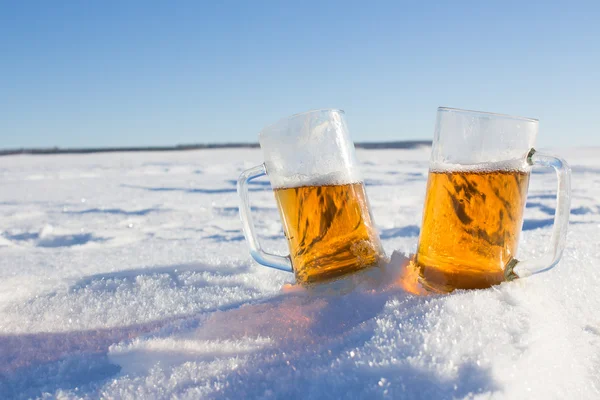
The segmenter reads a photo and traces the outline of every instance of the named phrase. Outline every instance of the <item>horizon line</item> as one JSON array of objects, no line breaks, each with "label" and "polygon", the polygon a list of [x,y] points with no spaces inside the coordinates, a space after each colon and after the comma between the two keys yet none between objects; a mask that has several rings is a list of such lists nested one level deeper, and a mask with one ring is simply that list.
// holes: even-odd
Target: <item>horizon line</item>
[{"label": "horizon line", "polygon": [[[170,151],[184,151],[206,149],[241,148],[260,148],[259,142],[227,142],[225,143],[185,144],[181,144],[173,146],[133,146],[87,147],[58,147],[18,148],[0,149],[0,156],[17,155],[23,154],[30,155],[65,154],[82,154],[116,152],[147,152]],[[431,146],[432,140],[404,140],[402,141],[359,142],[355,142],[355,147],[363,149],[409,149],[427,146]]]}]

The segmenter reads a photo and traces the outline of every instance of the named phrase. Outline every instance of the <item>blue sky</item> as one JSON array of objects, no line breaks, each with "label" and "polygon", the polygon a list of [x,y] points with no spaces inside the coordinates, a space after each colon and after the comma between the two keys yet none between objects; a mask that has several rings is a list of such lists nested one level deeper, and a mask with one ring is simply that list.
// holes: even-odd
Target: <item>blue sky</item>
[{"label": "blue sky", "polygon": [[255,141],[261,128],[284,116],[311,109],[332,107],[345,109],[353,138],[362,141],[431,139],[437,106],[442,105],[540,118],[540,147],[600,145],[598,116],[600,100],[600,2],[512,2],[346,1],[300,2],[272,1],[82,2],[0,1],[0,147],[173,145],[185,143]]}]

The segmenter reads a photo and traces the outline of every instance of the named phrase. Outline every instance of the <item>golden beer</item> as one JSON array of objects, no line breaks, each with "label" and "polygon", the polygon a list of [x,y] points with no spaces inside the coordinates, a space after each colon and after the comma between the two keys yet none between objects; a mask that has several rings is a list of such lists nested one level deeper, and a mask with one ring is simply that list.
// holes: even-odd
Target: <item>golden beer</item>
[{"label": "golden beer", "polygon": [[382,253],[378,235],[375,230],[363,184],[359,183],[336,185],[307,186],[275,189],[274,193],[279,207],[285,234],[288,240],[291,259],[298,283],[306,284],[333,278],[377,264]]},{"label": "golden beer", "polygon": [[449,292],[455,289],[467,289],[486,288],[504,281],[504,270],[507,263],[516,255],[530,173],[518,170],[490,170],[430,171],[428,181],[422,228],[416,258],[416,262],[422,284],[436,291]]}]

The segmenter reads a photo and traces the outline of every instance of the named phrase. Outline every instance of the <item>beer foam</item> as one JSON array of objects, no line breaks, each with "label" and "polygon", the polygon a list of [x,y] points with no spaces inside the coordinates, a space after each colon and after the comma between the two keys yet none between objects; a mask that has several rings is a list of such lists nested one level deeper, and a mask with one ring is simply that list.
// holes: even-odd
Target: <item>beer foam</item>
[{"label": "beer foam", "polygon": [[349,171],[338,171],[320,175],[312,175],[296,174],[288,176],[269,176],[273,189],[290,188],[308,186],[315,186],[338,185],[363,182],[360,176],[356,171]]},{"label": "beer foam", "polygon": [[529,172],[531,168],[524,159],[519,158],[510,160],[470,164],[462,164],[438,162],[432,162],[430,165],[430,172],[480,172],[503,171],[508,171]]}]

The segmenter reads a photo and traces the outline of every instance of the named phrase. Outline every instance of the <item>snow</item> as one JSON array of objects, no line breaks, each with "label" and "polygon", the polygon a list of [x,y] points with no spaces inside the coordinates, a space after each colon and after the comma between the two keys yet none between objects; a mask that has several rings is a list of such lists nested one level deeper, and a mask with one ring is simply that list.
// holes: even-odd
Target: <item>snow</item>
[{"label": "snow", "polygon": [[[428,167],[429,147],[411,150],[358,150],[370,202],[390,262],[385,268],[310,292],[291,286],[292,274],[261,267],[250,259],[237,213],[236,179],[241,171],[262,162],[260,149],[1,157],[0,165],[0,398],[350,398],[569,398],[587,399],[600,398],[600,272],[598,268],[600,257],[600,148],[556,150],[571,163],[573,174],[572,212],[567,247],[559,265],[549,272],[484,290],[456,292],[450,295],[421,297],[406,293],[397,283],[410,254],[416,250]],[[554,209],[555,177],[553,171],[536,169],[532,175],[519,256],[523,259],[541,254],[550,237]],[[274,198],[265,179],[250,183],[253,210],[264,249],[284,254],[286,247]]]}]

